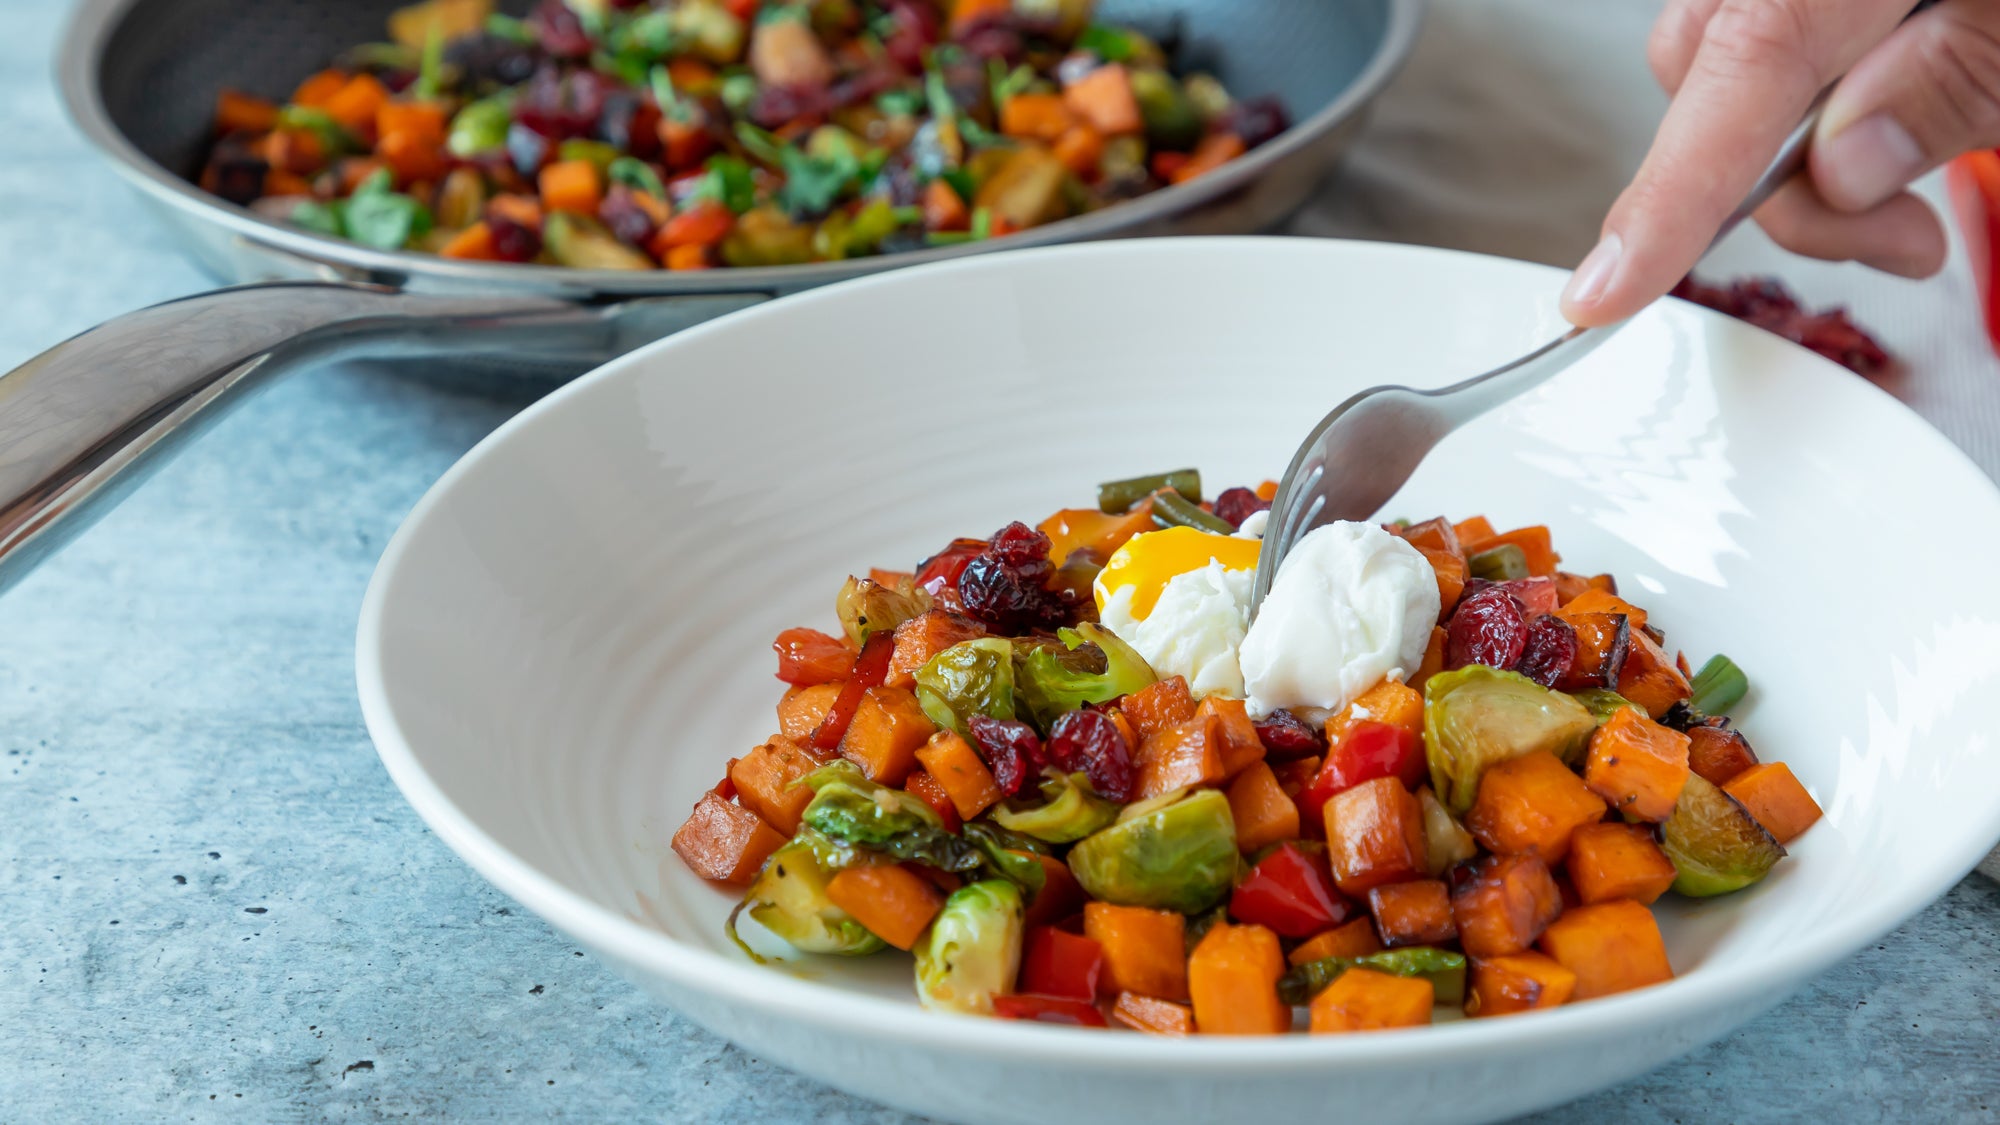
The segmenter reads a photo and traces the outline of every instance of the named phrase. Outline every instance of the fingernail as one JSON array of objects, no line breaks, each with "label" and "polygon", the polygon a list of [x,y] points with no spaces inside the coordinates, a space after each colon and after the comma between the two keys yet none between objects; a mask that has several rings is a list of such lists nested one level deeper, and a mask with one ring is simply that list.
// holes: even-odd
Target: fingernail
[{"label": "fingernail", "polygon": [[1588,306],[1596,303],[1608,289],[1622,253],[1622,239],[1613,231],[1606,234],[1574,271],[1563,293],[1563,302],[1575,306]]},{"label": "fingernail", "polygon": [[1848,126],[1829,139],[1814,167],[1821,193],[1833,205],[1855,211],[1870,209],[1892,197],[1924,170],[1925,162],[1922,150],[1910,133],[1886,112],[1878,112]]}]

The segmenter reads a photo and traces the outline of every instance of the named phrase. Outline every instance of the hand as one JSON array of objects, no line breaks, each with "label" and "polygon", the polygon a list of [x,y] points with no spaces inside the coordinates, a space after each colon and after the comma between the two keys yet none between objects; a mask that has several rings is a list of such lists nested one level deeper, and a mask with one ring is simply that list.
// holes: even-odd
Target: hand
[{"label": "hand", "polygon": [[1629,316],[1668,290],[1695,265],[1728,214],[1738,206],[1819,91],[1843,73],[1813,139],[1808,170],[1781,189],[1754,216],[1777,243],[1806,256],[1835,260],[1853,259],[1894,274],[1923,278],[1941,269],[1947,246],[1938,218],[1905,185],[1963,151],[2000,145],[2000,0],[1947,0],[1910,18],[1911,0],[1669,0],[1649,43],[1649,63],[1673,101],[1642,166],[1603,223],[1601,241],[1576,270],[1563,296],[1563,313],[1574,323],[1599,326]]}]

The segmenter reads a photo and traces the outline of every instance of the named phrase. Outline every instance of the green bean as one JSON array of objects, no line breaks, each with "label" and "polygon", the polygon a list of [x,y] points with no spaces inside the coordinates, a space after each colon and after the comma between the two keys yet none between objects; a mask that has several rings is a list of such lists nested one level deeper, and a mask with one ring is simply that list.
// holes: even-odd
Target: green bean
[{"label": "green bean", "polygon": [[1202,500],[1200,475],[1198,469],[1188,468],[1140,477],[1103,483],[1099,485],[1099,506],[1102,511],[1115,514],[1129,511],[1148,496],[1163,489],[1171,489],[1196,504]]},{"label": "green bean", "polygon": [[1727,656],[1718,654],[1707,661],[1697,672],[1692,681],[1692,694],[1688,705],[1703,715],[1721,715],[1741,701],[1748,689],[1747,675]]},{"label": "green bean", "polygon": [[1236,529],[1225,521],[1202,509],[1194,503],[1172,489],[1156,493],[1153,498],[1152,515],[1155,523],[1162,527],[1184,526],[1221,535],[1232,535]]},{"label": "green bean", "polygon": [[1470,577],[1493,581],[1505,581],[1529,578],[1530,574],[1525,554],[1519,546],[1512,544],[1503,545],[1473,554],[1467,561]]}]

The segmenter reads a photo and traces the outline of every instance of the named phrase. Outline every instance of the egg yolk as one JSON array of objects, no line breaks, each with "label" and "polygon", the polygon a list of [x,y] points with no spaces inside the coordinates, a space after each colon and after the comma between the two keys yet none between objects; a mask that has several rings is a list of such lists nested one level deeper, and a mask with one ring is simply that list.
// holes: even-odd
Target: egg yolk
[{"label": "egg yolk", "polygon": [[1174,577],[1206,567],[1213,559],[1229,570],[1248,570],[1256,568],[1262,541],[1213,534],[1188,527],[1175,527],[1133,536],[1111,556],[1094,584],[1094,597],[1101,612],[1116,590],[1130,587],[1134,591],[1130,610],[1134,618],[1142,621],[1149,616],[1168,582]]}]

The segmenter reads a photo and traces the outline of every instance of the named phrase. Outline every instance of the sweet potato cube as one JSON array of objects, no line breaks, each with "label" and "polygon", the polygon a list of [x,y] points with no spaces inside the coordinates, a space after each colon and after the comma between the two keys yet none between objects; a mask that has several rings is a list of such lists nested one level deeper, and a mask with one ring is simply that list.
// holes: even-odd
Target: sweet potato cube
[{"label": "sweet potato cube", "polygon": [[787,839],[764,822],[757,814],[712,792],[704,796],[672,839],[673,849],[693,872],[705,878],[745,887],[750,883],[771,853],[784,844]]},{"label": "sweet potato cube", "polygon": [[1142,742],[1165,728],[1190,721],[1195,717],[1196,707],[1185,679],[1178,675],[1154,683],[1123,698],[1119,708],[1131,723]]},{"label": "sweet potato cube", "polygon": [[1264,761],[1266,750],[1247,714],[1247,709],[1243,700],[1210,696],[1197,705],[1196,720],[1212,714],[1215,718],[1223,778],[1233,777],[1252,764]]},{"label": "sweet potato cube", "polygon": [[1631,707],[1622,707],[1594,732],[1590,741],[1584,778],[1586,786],[1609,804],[1612,809],[1637,820],[1658,823],[1670,817],[1689,774],[1689,736],[1647,719]]},{"label": "sweet potato cube", "polygon": [[1110,1018],[1119,1023],[1142,1032],[1172,1037],[1186,1037],[1195,1031],[1193,1013],[1187,1005],[1131,992],[1118,993]]},{"label": "sweet potato cube", "polygon": [[1061,859],[1037,853],[1015,853],[1029,855],[1039,863],[1044,872],[1044,885],[1029,903],[1024,912],[1024,924],[1028,926],[1051,925],[1070,919],[1084,906],[1086,897],[1081,887],[1068,867]]},{"label": "sweet potato cube", "polygon": [[1504,545],[1518,546],[1524,554],[1530,575],[1534,577],[1553,577],[1561,557],[1553,550],[1550,532],[1546,526],[1536,525],[1493,535],[1476,542],[1463,542],[1463,548],[1468,556]]},{"label": "sweet potato cube", "polygon": [[1452,894],[1452,908],[1462,949],[1471,957],[1501,957],[1528,949],[1564,909],[1560,888],[1542,859],[1532,855],[1484,857],[1472,870],[1472,877],[1460,884]]},{"label": "sweet potato cube", "polygon": [[1325,731],[1329,745],[1337,745],[1349,726],[1356,722],[1367,720],[1399,727],[1421,736],[1423,728],[1423,697],[1419,691],[1405,683],[1386,680],[1365,691],[1326,723]]},{"label": "sweet potato cube", "polygon": [[1538,943],[1540,950],[1577,975],[1573,999],[1586,1000],[1667,981],[1674,977],[1657,924],[1649,908],[1627,899],[1573,908],[1546,929]]},{"label": "sweet potato cube", "polygon": [[1408,686],[1421,693],[1429,679],[1444,670],[1447,634],[1443,627],[1433,627],[1423,656],[1415,673],[1408,678]]},{"label": "sweet potato cube", "polygon": [[1739,732],[1727,726],[1712,723],[1692,727],[1687,732],[1690,741],[1689,762],[1691,771],[1719,787],[1725,786],[1743,772],[1758,764],[1758,760],[1747,739]]},{"label": "sweet potato cube", "polygon": [[1442,517],[1433,518],[1409,525],[1400,531],[1400,536],[1417,548],[1438,550],[1464,558],[1464,553],[1462,544],[1452,523]]},{"label": "sweet potato cube", "polygon": [[1329,862],[1336,884],[1343,893],[1359,898],[1378,886],[1425,877],[1427,852],[1420,805],[1416,797],[1392,776],[1363,783],[1333,796],[1323,806]]},{"label": "sweet potato cube", "polygon": [[1124,992],[1174,1001],[1188,1000],[1185,917],[1176,912],[1090,901],[1084,907],[1084,934],[1098,942],[1104,957],[1103,989],[1108,993]]},{"label": "sweet potato cube", "polygon": [[1578,650],[1569,668],[1562,676],[1557,686],[1566,691],[1578,691],[1590,688],[1615,688],[1630,650],[1631,623],[1629,618],[1621,614],[1583,613],[1563,616],[1577,633]]},{"label": "sweet potato cube", "polygon": [[1274,843],[1300,837],[1300,813],[1295,801],[1282,787],[1271,766],[1259,760],[1240,772],[1227,788],[1226,794],[1234,821],[1239,849],[1247,854]]},{"label": "sweet potato cube", "polygon": [[1585,785],[1584,781],[1550,752],[1539,751],[1489,767],[1480,782],[1477,796],[1464,824],[1490,851],[1506,855],[1535,854],[1552,866],[1566,855],[1574,829],[1601,819],[1606,811],[1605,802]]},{"label": "sweet potato cube", "polygon": [[837,873],[827,884],[826,893],[831,902],[854,917],[863,927],[897,949],[910,950],[944,904],[944,895],[926,879],[898,865],[849,867]]},{"label": "sweet potato cube", "polygon": [[1559,606],[1567,605],[1581,595],[1595,588],[1611,594],[1616,594],[1615,580],[1609,575],[1586,576],[1559,570],[1554,577]]},{"label": "sweet potato cube", "polygon": [[1220,923],[1212,926],[1188,959],[1187,980],[1197,1029],[1203,1034],[1283,1034],[1291,1029],[1291,1009],[1278,997],[1276,985],[1286,966],[1277,934],[1261,926]]},{"label": "sweet potato cube", "polygon": [[1436,990],[1427,978],[1397,976],[1361,968],[1347,969],[1311,1001],[1309,1030],[1315,1035],[1419,1026],[1431,1023]]},{"label": "sweet potato cube", "polygon": [[1219,782],[1224,778],[1222,759],[1222,737],[1217,716],[1211,715],[1162,728],[1146,738],[1139,748],[1136,764],[1138,776],[1136,798],[1149,798],[1184,788]]},{"label": "sweet potato cube", "polygon": [[1651,827],[1614,823],[1600,823],[1579,828],[1574,835],[1566,867],[1580,903],[1594,904],[1623,898],[1649,905],[1667,890],[1676,877],[1676,869],[1654,839]]},{"label": "sweet potato cube", "polygon": [[841,691],[842,682],[830,682],[787,691],[779,703],[777,712],[781,731],[785,736],[801,743],[803,747],[810,747],[810,740]]},{"label": "sweet potato cube", "polygon": [[1461,546],[1461,550],[1469,552],[1477,545],[1494,536],[1497,532],[1489,519],[1482,515],[1477,515],[1453,524],[1453,530]]},{"label": "sweet potato cube", "polygon": [[1630,635],[1630,647],[1620,672],[1617,688],[1618,693],[1645,710],[1654,719],[1660,719],[1677,703],[1688,698],[1692,692],[1688,681],[1676,664],[1649,635],[1635,626]]},{"label": "sweet potato cube", "polygon": [[899,786],[916,764],[916,753],[936,730],[911,692],[903,689],[880,686],[867,689],[839,746],[840,754],[860,767],[868,778],[884,785]]},{"label": "sweet potato cube", "polygon": [[933,734],[916,753],[916,758],[945,791],[962,819],[972,819],[999,801],[1002,794],[988,767],[967,742],[953,731],[941,730]]},{"label": "sweet potato cube", "polygon": [[[1633,630],[1643,630],[1649,619],[1646,611],[1622,599],[1613,592],[1594,585],[1587,585],[1584,589],[1564,601],[1555,613],[1574,624],[1577,617],[1595,614],[1622,615],[1628,617]],[[1558,595],[1560,599],[1562,582],[1558,581]],[[1594,579],[1585,582],[1593,583]]]},{"label": "sweet potato cube", "polygon": [[1755,820],[1774,836],[1781,845],[1789,843],[1813,825],[1822,815],[1822,809],[1784,763],[1774,762],[1753,766],[1723,786],[1725,792],[1736,799]]},{"label": "sweet potato cube", "polygon": [[1369,908],[1384,946],[1440,945],[1457,937],[1450,892],[1442,879],[1424,879],[1380,886],[1368,891]]},{"label": "sweet potato cube", "polygon": [[964,615],[934,608],[897,626],[894,631],[894,651],[885,683],[889,686],[909,689],[914,687],[914,673],[934,656],[958,643],[984,635],[986,630],[980,623]]},{"label": "sweet potato cube", "polygon": [[813,789],[792,784],[820,767],[820,762],[806,753],[793,739],[779,735],[732,762],[728,775],[736,790],[736,799],[787,838],[796,833],[804,809],[814,795]]},{"label": "sweet potato cube", "polygon": [[1297,946],[1288,956],[1289,963],[1295,967],[1312,961],[1333,957],[1351,958],[1381,952],[1383,948],[1370,918],[1359,917],[1318,934]]},{"label": "sweet potato cube", "polygon": [[1576,974],[1547,956],[1532,951],[1484,959],[1474,958],[1470,962],[1469,985],[1464,1010],[1471,1017],[1495,1016],[1562,1005],[1572,997],[1577,981]]},{"label": "sweet potato cube", "polygon": [[1417,549],[1432,566],[1439,594],[1442,614],[1449,614],[1459,601],[1469,576],[1468,564],[1462,555],[1419,545]]}]

